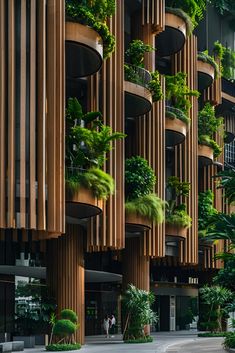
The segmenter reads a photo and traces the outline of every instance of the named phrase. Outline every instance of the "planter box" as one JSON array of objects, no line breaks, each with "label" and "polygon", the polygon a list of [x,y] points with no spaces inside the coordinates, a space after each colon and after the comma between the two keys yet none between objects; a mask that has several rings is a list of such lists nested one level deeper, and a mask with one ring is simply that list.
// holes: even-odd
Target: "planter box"
[{"label": "planter box", "polygon": [[13,341],[23,341],[24,343],[24,348],[34,348],[35,346],[35,336],[13,336]]}]

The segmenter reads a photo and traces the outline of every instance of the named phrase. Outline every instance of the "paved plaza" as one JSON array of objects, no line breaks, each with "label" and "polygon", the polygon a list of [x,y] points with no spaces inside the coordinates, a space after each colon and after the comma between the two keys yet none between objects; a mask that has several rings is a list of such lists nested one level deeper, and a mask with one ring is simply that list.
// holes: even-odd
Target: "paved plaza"
[{"label": "paved plaza", "polygon": [[[80,352],[83,353],[145,353],[204,353],[226,353],[222,346],[223,338],[198,338],[196,331],[192,332],[188,331],[183,331],[179,332],[164,332],[153,334],[154,340],[152,343],[140,344],[124,344],[119,335],[105,340],[104,336],[94,336],[86,337],[86,343],[82,348]],[[45,351],[43,347],[32,349],[26,349],[26,353],[41,353]]]}]

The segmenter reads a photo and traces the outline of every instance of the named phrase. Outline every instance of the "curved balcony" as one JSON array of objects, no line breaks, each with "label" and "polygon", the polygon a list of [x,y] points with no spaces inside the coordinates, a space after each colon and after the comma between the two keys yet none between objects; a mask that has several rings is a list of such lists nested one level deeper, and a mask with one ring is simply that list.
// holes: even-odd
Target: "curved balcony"
[{"label": "curved balcony", "polygon": [[125,226],[127,234],[128,233],[142,233],[151,229],[152,224],[150,220],[145,217],[135,214],[126,214]]},{"label": "curved balcony", "polygon": [[[86,188],[81,185],[77,190],[71,190],[66,184],[66,216],[68,223],[76,223],[80,219],[84,219],[96,216],[103,212],[103,205],[104,201],[99,199],[95,197],[91,189]],[[67,168],[65,172],[72,175],[77,172],[82,172],[83,170],[75,168]]]},{"label": "curved balcony", "polygon": [[165,227],[165,235],[170,238],[178,238],[179,240],[186,239],[187,235],[187,228],[171,224],[167,224],[166,222]]},{"label": "curved balcony", "polygon": [[227,144],[229,144],[234,141],[235,137],[235,133],[233,132],[228,131],[228,129],[225,130],[225,135],[224,142]]},{"label": "curved balcony", "polygon": [[210,147],[205,145],[199,144],[198,146],[198,150],[199,166],[207,166],[212,164],[213,162],[213,149]]},{"label": "curved balcony", "polygon": [[76,78],[84,77],[92,75],[96,73],[101,68],[103,60],[103,45],[102,40],[98,33],[91,28],[85,25],[75,22],[66,22],[65,32],[66,46],[66,73],[67,77]]},{"label": "curved balcony", "polygon": [[186,34],[187,30],[185,21],[180,17],[174,14],[166,12],[165,30],[156,36],[156,40],[157,56],[164,57],[172,55],[180,51],[183,47],[185,43],[186,39]]},{"label": "curved balcony", "polygon": [[201,91],[207,88],[212,85],[213,81],[215,77],[215,71],[214,67],[210,64],[201,60],[197,60],[198,81],[198,87],[199,91]]},{"label": "curved balcony", "polygon": [[151,74],[145,69],[128,64],[125,65],[130,69],[125,71],[125,80],[124,84],[125,96],[125,117],[137,117],[148,113],[152,108],[152,95],[149,89],[148,90],[148,85],[151,79]]},{"label": "curved balcony", "polygon": [[166,142],[166,147],[170,147],[178,145],[184,142],[186,137],[187,131],[187,124],[181,120],[177,118],[173,118],[167,115],[168,111],[166,109],[165,128]]}]

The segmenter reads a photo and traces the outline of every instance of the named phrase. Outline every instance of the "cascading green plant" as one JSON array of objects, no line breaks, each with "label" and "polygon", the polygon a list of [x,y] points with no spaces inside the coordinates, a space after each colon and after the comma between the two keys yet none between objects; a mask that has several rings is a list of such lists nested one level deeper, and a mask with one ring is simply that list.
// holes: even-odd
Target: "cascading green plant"
[{"label": "cascading green plant", "polygon": [[191,217],[187,214],[186,205],[185,203],[180,203],[179,200],[180,196],[185,198],[189,196],[190,187],[190,183],[186,182],[181,182],[179,178],[175,176],[170,176],[167,181],[167,188],[172,195],[172,199],[168,200],[166,210],[165,220],[166,224],[169,224],[186,228],[190,228],[192,221]]},{"label": "cascading green plant", "polygon": [[187,75],[181,71],[176,74],[171,76],[167,75],[165,77],[166,88],[165,89],[165,96],[167,103],[167,116],[170,112],[170,118],[174,118],[174,116],[183,121],[189,124],[190,120],[188,117],[190,108],[193,106],[190,101],[190,97],[199,97],[199,92],[195,90],[191,90],[188,86],[186,81]]},{"label": "cascading green plant", "polygon": [[74,21],[92,27],[101,37],[103,41],[103,52],[104,58],[109,57],[114,50],[115,46],[115,37],[111,34],[106,22],[107,18],[112,16],[115,12],[115,0],[79,0],[66,0],[65,5],[66,16],[70,21]]},{"label": "cascading green plant", "polygon": [[223,134],[223,126],[224,122],[222,117],[216,117],[214,108],[210,103],[206,103],[203,109],[199,111],[198,116],[198,140],[199,144],[206,145],[212,148],[214,152],[214,156],[215,158],[219,156],[222,152],[222,147],[218,145],[216,141],[214,139],[214,134],[216,133]]},{"label": "cascading green plant", "polygon": [[114,192],[114,181],[112,177],[101,169],[105,162],[107,153],[113,148],[113,141],[124,138],[125,134],[117,132],[113,132],[111,128],[103,124],[101,112],[91,112],[84,114],[81,106],[76,98],[70,98],[68,101],[68,106],[66,112],[67,129],[66,140],[66,185],[68,190],[73,193],[77,191],[82,186],[91,190],[95,196],[101,199],[107,199],[108,196]]},{"label": "cascading green plant", "polygon": [[126,201],[125,208],[127,214],[134,214],[139,215],[145,217],[151,221],[158,223],[162,223],[164,219],[164,214],[165,202],[162,200],[153,192],[156,181],[156,178],[154,172],[145,159],[139,156],[134,156],[134,157],[127,159],[125,165],[125,187]]},{"label": "cascading green plant", "polygon": [[176,9],[179,9],[187,14],[191,19],[193,25],[195,28],[202,19],[203,19],[205,10],[206,10],[207,0],[166,0],[166,6],[169,7]]},{"label": "cascading green plant", "polygon": [[144,67],[144,55],[155,50],[151,45],[146,44],[142,41],[137,39],[132,41],[129,46],[125,54],[126,54],[129,63],[125,63],[124,68],[125,76],[125,80],[141,85],[147,88],[151,91],[153,100],[155,102],[161,100],[163,96],[160,79],[160,75],[158,71],[153,72],[148,74],[151,76],[150,81],[145,81],[145,76],[143,71]]},{"label": "cascading green plant", "polygon": [[198,202],[198,231],[199,237],[204,238],[205,238],[207,233],[213,226],[213,222],[214,218],[218,213],[217,209],[214,206],[214,195],[212,191],[211,190],[207,190],[207,191],[199,193]]}]

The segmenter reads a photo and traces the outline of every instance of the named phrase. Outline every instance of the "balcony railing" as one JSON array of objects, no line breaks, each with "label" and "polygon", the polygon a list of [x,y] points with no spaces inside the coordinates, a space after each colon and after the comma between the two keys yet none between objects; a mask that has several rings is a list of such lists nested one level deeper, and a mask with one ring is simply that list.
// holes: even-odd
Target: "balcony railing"
[{"label": "balcony railing", "polygon": [[149,71],[143,68],[139,67],[129,64],[125,63],[124,67],[125,79],[125,80],[136,84],[146,88],[148,89],[149,87],[149,83],[151,80],[151,75]]}]

